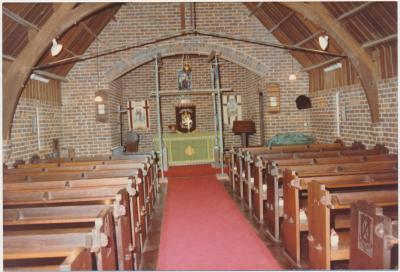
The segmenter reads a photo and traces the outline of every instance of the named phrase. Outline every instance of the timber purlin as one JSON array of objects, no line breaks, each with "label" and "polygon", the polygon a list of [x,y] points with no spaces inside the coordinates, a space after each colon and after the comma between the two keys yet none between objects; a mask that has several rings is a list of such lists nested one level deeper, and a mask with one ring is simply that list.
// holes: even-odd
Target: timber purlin
[{"label": "timber purlin", "polygon": [[[18,219],[8,222],[7,232],[10,233],[9,227],[18,229],[18,224],[31,228],[48,226],[51,230],[57,224],[72,230],[75,223],[89,222],[90,209],[101,206],[111,211],[111,227],[115,232],[116,241],[114,241],[115,249],[106,254],[115,256],[118,261],[113,269],[132,270],[140,267],[140,260],[150,221],[150,216],[157,193],[157,168],[153,163],[157,160],[149,160],[149,156],[141,156],[138,158],[119,160],[111,157],[105,160],[89,162],[91,158],[77,158],[69,162],[42,162],[50,171],[43,172],[41,165],[22,165],[17,169],[10,169],[5,171],[4,190],[5,194],[4,203],[7,212]],[[59,211],[59,218],[43,214],[38,209],[64,209],[64,213]],[[71,215],[62,219],[62,214]],[[84,209],[74,209],[77,205]]]}]

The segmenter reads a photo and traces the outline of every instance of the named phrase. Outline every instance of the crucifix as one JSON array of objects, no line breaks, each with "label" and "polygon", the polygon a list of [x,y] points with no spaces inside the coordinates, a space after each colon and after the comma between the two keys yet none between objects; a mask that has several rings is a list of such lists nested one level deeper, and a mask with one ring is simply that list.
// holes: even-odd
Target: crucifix
[{"label": "crucifix", "polygon": [[133,108],[131,104],[131,101],[128,101],[128,106],[127,111],[129,115],[130,128],[132,129],[133,127]]}]

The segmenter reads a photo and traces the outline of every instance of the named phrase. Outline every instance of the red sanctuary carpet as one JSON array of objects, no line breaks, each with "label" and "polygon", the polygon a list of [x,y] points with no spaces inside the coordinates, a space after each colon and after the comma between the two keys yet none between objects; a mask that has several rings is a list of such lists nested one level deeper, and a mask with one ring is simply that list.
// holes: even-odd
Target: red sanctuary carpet
[{"label": "red sanctuary carpet", "polygon": [[282,269],[249,223],[241,213],[220,182],[216,180],[215,175],[181,178],[169,178],[167,198],[164,210],[157,268],[159,270],[277,270]]}]

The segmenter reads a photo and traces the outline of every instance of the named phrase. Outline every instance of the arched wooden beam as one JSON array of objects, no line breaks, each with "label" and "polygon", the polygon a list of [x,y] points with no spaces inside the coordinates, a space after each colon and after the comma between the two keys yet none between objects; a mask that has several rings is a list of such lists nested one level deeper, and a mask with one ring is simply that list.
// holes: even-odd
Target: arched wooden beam
[{"label": "arched wooden beam", "polygon": [[377,72],[372,60],[368,54],[361,46],[343,27],[332,15],[329,11],[323,4],[314,2],[281,2],[281,4],[301,14],[306,18],[326,31],[342,48],[344,52],[348,57],[358,73],[362,85],[370,108],[371,118],[373,123],[379,122],[379,106],[377,80]]},{"label": "arched wooden beam", "polygon": [[32,38],[9,68],[3,80],[3,140],[8,140],[10,136],[12,122],[18,101],[23,89],[25,83],[28,79],[31,72],[31,68],[36,65],[40,58],[48,47],[52,39],[61,35],[72,26],[88,16],[112,4],[113,3],[89,3],[81,4],[74,9],[75,3],[64,3],[62,4],[54,4],[55,10],[51,16],[41,28]]}]

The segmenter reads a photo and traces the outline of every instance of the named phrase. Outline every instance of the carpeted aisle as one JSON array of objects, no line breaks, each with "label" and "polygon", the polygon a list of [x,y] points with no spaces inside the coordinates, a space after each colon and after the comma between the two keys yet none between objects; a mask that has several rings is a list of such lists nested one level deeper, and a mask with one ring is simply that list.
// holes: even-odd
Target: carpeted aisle
[{"label": "carpeted aisle", "polygon": [[162,270],[275,270],[282,269],[258,236],[256,232],[243,216],[220,182],[216,180],[215,175],[182,178],[169,178],[167,200],[165,205],[162,226],[157,269]]}]

